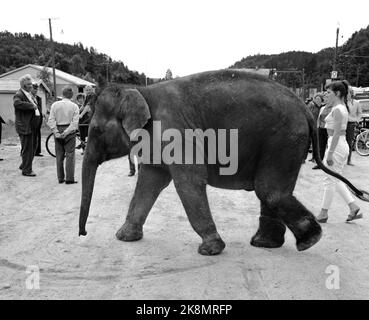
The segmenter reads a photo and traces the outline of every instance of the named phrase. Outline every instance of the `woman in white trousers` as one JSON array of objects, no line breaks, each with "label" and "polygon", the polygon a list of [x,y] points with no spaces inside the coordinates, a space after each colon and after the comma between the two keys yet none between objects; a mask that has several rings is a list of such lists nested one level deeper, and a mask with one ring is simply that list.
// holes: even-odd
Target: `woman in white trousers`
[{"label": "woman in white trousers", "polygon": [[[326,123],[325,125],[328,135],[328,145],[323,162],[332,170],[342,175],[343,168],[347,162],[349,152],[349,147],[346,140],[346,133],[348,118],[347,96],[348,92],[348,84],[343,81],[337,81],[327,85],[327,103],[333,106],[332,110],[325,119]],[[320,223],[325,223],[328,219],[328,211],[331,205],[336,189],[340,195],[349,207],[349,214],[346,222],[362,218],[359,207],[356,203],[352,195],[344,183],[331,176],[326,175],[324,179],[324,192],[321,211],[317,218]]]}]

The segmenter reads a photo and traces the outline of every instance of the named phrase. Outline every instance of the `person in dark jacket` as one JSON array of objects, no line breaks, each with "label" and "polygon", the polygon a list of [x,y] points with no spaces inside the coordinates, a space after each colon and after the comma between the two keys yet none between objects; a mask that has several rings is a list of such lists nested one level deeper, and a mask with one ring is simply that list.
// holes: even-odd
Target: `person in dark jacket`
[{"label": "person in dark jacket", "polygon": [[[317,123],[318,117],[321,109],[323,105],[323,102],[324,98],[322,93],[317,93],[313,98],[307,105],[307,107],[311,112],[314,118],[315,123]],[[309,161],[315,161],[313,154],[310,160],[309,158]]]},{"label": "person in dark jacket", "polygon": [[[328,139],[328,135],[327,130],[325,127],[325,119],[332,109],[332,105],[328,103],[327,103],[322,106],[319,113],[317,126],[318,132],[318,138],[319,150],[320,158],[324,160],[324,157],[327,145]],[[317,165],[312,168],[312,169],[317,170],[321,168]]]},{"label": "person in dark jacket", "polygon": [[15,127],[21,142],[21,150],[22,162],[19,168],[24,176],[28,176],[32,177],[36,176],[32,169],[32,164],[36,149],[37,146],[36,133],[37,124],[39,123],[40,113],[36,102],[32,96],[31,92],[32,86],[32,77],[29,75],[25,75],[20,80],[20,88],[13,97],[13,103],[15,110]]},{"label": "person in dark jacket", "polygon": [[41,152],[41,128],[43,120],[42,107],[42,98],[37,95],[39,86],[37,82],[33,82],[31,92],[33,96],[36,101],[40,114],[39,121],[37,124],[36,129],[36,135],[37,145],[35,153],[35,156],[42,157],[43,157],[42,153]]},{"label": "person in dark jacket", "polygon": [[[2,129],[2,124],[5,124],[5,122],[1,116],[0,117],[0,145],[1,143]],[[3,161],[2,157],[1,159],[0,157],[0,161]]]},{"label": "person in dark jacket", "polygon": [[311,112],[312,112],[315,122],[317,122],[321,107],[322,107],[323,101],[324,100],[323,95],[322,93],[316,93],[312,101],[309,102],[308,107]]}]

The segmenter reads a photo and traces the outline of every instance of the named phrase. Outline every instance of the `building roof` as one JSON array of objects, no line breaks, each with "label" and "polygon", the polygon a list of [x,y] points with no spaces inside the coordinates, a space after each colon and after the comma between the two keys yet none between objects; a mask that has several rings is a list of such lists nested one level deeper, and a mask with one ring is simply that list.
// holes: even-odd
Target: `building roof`
[{"label": "building roof", "polygon": [[[56,77],[58,77],[71,83],[76,85],[87,86],[87,85],[92,86],[96,86],[95,83],[90,82],[80,78],[67,73],[57,69],[55,69],[55,73]],[[3,77],[26,68],[30,67],[35,69],[39,71],[41,71],[45,68],[43,66],[31,64],[29,64],[19,68],[0,75],[0,79]],[[46,67],[48,73],[52,74],[52,68],[48,67]]]},{"label": "building roof", "polygon": [[[0,93],[14,93],[20,89],[20,87],[19,80],[0,79]],[[51,92],[49,88],[47,86],[42,80],[38,80],[37,83],[44,88],[44,90],[50,93],[51,95]]]}]

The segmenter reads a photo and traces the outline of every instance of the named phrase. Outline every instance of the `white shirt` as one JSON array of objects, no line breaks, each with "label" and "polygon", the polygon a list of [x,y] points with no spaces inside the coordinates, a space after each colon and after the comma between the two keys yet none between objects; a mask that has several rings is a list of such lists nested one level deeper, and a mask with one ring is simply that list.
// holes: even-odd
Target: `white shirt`
[{"label": "white shirt", "polygon": [[47,123],[50,128],[54,133],[58,133],[57,125],[68,125],[68,128],[64,131],[66,135],[78,129],[79,115],[79,108],[75,103],[68,99],[64,98],[63,100],[59,101],[53,103],[50,110],[50,115]]},{"label": "white shirt", "polygon": [[348,118],[348,112],[346,106],[342,105],[343,104],[339,104],[335,106],[334,106],[331,111],[327,116],[325,119],[326,125],[325,123],[325,128],[334,130],[334,121],[333,113],[336,109],[339,113],[340,111],[342,115],[343,116],[341,126],[341,130],[346,130],[347,126]]},{"label": "white shirt", "polygon": [[348,121],[351,122],[358,122],[361,120],[362,116],[362,110],[359,101],[355,100],[351,100],[353,101],[349,103],[348,104],[350,111],[348,118]]},{"label": "white shirt", "polygon": [[29,102],[33,104],[35,108],[35,114],[36,116],[40,116],[40,113],[38,109],[37,102],[33,97],[31,93],[28,92],[23,89],[21,89],[22,91],[25,95],[29,101]]}]

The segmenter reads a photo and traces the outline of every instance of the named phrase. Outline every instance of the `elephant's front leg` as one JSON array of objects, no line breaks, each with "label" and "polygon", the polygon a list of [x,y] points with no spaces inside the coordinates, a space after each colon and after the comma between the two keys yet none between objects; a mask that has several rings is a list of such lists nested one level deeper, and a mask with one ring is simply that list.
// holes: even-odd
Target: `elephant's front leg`
[{"label": "elephant's front leg", "polygon": [[169,172],[161,168],[155,167],[148,165],[141,165],[138,174],[138,178],[134,194],[130,204],[128,214],[125,222],[121,228],[117,231],[116,235],[117,239],[124,241],[133,241],[140,240],[143,236],[143,225],[160,192],[170,183],[171,179]]},{"label": "elephant's front leg", "polygon": [[211,214],[206,193],[207,175],[206,167],[199,165],[174,165],[170,169],[176,189],[182,202],[191,225],[203,240],[202,244],[198,247],[198,252],[203,255],[215,255],[220,253],[225,248],[225,244],[217,232],[216,227]]}]

